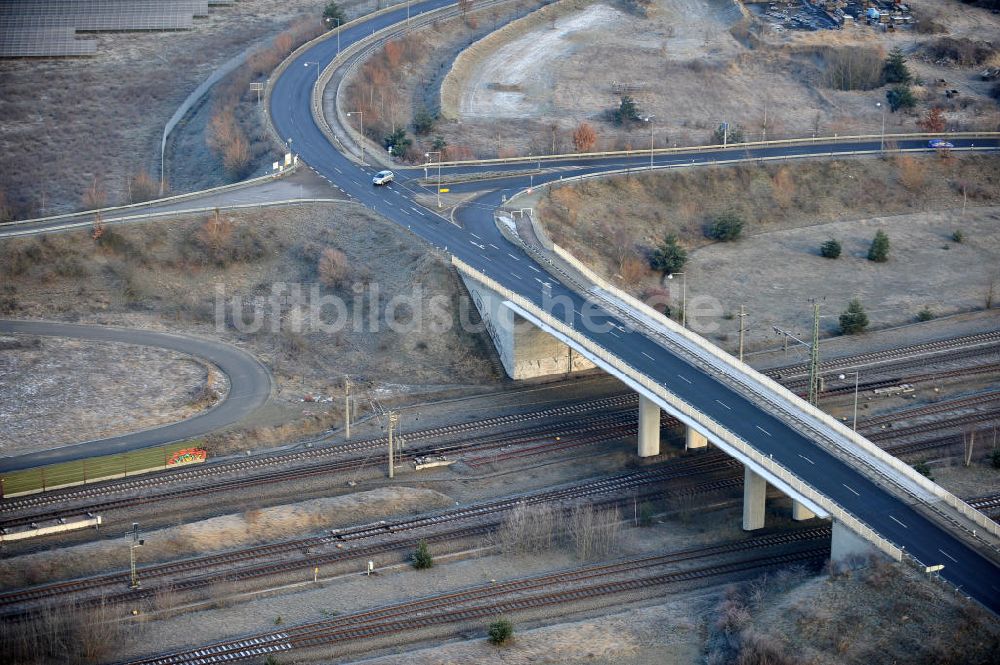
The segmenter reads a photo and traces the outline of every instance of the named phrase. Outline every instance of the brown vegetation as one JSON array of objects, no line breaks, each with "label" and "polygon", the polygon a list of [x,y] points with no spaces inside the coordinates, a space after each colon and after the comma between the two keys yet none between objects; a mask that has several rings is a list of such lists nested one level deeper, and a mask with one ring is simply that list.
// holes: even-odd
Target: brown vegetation
[{"label": "brown vegetation", "polygon": [[539,554],[558,546],[565,546],[573,550],[578,558],[588,560],[606,558],[615,552],[620,544],[621,517],[617,509],[601,509],[585,504],[565,510],[545,504],[527,505],[522,503],[509,512],[502,524],[490,539],[491,544],[497,547],[505,554]]},{"label": "brown vegetation", "polygon": [[597,135],[592,125],[586,122],[583,122],[578,125],[573,134],[573,142],[576,152],[582,153],[591,151],[596,143],[597,139]]},{"label": "brown vegetation", "polygon": [[35,665],[53,663],[86,664],[104,662],[114,658],[128,630],[122,622],[127,613],[124,605],[104,601],[92,606],[72,606],[47,608],[29,616],[0,622],[0,651],[8,665]]},{"label": "brown vegetation", "polygon": [[321,283],[328,287],[339,287],[349,275],[349,264],[346,256],[341,250],[327,247],[323,250],[320,256],[317,269]]}]

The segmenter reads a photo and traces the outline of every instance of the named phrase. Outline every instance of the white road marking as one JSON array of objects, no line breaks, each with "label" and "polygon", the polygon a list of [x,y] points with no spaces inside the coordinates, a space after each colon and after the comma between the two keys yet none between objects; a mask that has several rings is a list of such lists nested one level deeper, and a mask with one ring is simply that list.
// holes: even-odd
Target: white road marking
[{"label": "white road marking", "polygon": [[344,174],[343,173],[339,168],[335,167],[334,166],[335,171],[340,174]]},{"label": "white road marking", "polygon": [[528,267],[538,273],[539,273],[543,272],[533,266],[529,265]]},{"label": "white road marking", "polygon": [[842,483],[842,485],[857,496],[860,496],[860,494],[855,490],[849,486],[846,486],[848,485]]},{"label": "white road marking", "polygon": [[771,433],[766,430],[758,425],[758,426],[755,427],[758,429],[768,436],[771,436]]},{"label": "white road marking", "polygon": [[609,333],[617,337],[621,337],[620,336],[613,328],[608,330]]},{"label": "white road marking", "polygon": [[947,553],[940,549],[939,548],[939,552],[940,552],[945,556],[955,563],[958,563],[957,559],[956,559]]},{"label": "white road marking", "polygon": [[480,238],[477,234],[470,232],[470,236],[471,235],[476,238],[481,240],[483,238]]},{"label": "white road marking", "polygon": [[412,210],[419,215],[420,213],[421,212],[417,209],[411,206],[410,209]]},{"label": "white road marking", "polygon": [[690,384],[692,384],[692,381],[686,377],[682,375],[678,374],[677,376],[683,380]]},{"label": "white road marking", "polygon": [[720,400],[717,399],[716,402],[723,406],[728,410],[731,410],[731,407],[730,407],[726,404]]},{"label": "white road marking", "polygon": [[491,243],[489,243],[489,246],[497,250],[501,249],[495,245]]},{"label": "white road marking", "polygon": [[545,284],[543,281],[536,277],[532,278],[539,283],[543,285]]},{"label": "white road marking", "polygon": [[891,519],[905,528],[909,528],[906,525],[896,518],[890,514],[889,516],[890,518]]},{"label": "white road marking", "polygon": [[508,253],[508,257],[509,256],[516,261],[519,261],[520,259],[512,254]]},{"label": "white road marking", "polygon": [[643,350],[642,354],[651,360],[654,360],[655,362],[655,358],[649,354],[644,351]]},{"label": "white road marking", "polygon": [[797,455],[809,463],[814,465],[816,463],[809,458],[803,455],[799,454]]}]

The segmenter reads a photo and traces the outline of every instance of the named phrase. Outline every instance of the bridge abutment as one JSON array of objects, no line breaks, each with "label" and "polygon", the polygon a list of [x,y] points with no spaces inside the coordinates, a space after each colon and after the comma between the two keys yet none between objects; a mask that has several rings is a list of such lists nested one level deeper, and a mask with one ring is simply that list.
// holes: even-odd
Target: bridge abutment
[{"label": "bridge abutment", "polygon": [[877,551],[870,542],[861,537],[838,520],[832,519],[832,526],[831,553],[830,559],[836,562],[843,563],[867,558]]},{"label": "bridge abutment", "polygon": [[594,364],[561,341],[518,316],[505,303],[505,298],[461,272],[461,277],[467,288],[499,355],[505,371],[511,379],[518,380],[571,373],[595,368]]},{"label": "bridge abutment", "polygon": [[792,519],[796,521],[803,521],[815,518],[815,514],[798,501],[793,499],[792,502]]}]

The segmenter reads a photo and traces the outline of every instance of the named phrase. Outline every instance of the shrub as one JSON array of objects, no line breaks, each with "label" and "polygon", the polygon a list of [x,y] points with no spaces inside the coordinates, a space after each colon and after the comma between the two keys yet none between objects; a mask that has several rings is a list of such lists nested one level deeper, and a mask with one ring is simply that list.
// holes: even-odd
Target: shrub
[{"label": "shrub", "polygon": [[834,239],[830,239],[821,244],[820,253],[822,257],[832,259],[838,258],[842,252],[842,247],[840,242]]},{"label": "shrub", "polygon": [[429,551],[427,543],[423,541],[421,541],[411,556],[411,561],[414,568],[420,570],[428,569],[433,567],[433,558]]},{"label": "shrub", "polygon": [[581,122],[574,131],[572,141],[573,139],[574,149],[579,153],[587,152],[591,151],[596,143],[597,137],[596,131],[589,123]]},{"label": "shrub", "polygon": [[887,262],[890,246],[889,238],[883,230],[878,230],[875,235],[872,242],[867,256],[868,260],[875,262]]},{"label": "shrub", "polygon": [[925,322],[933,319],[934,315],[932,311],[926,306],[920,310],[917,315],[917,321],[921,322]]},{"label": "shrub", "polygon": [[873,48],[861,48],[852,47],[846,48],[830,49],[823,53],[824,66],[824,84],[833,89],[846,91],[857,90],[872,90],[882,85],[884,65],[881,50]]},{"label": "shrub", "polygon": [[1000,449],[994,449],[990,455],[990,459],[992,467],[996,469],[1000,469]]},{"label": "shrub", "polygon": [[490,624],[488,630],[488,639],[490,643],[497,645],[501,645],[510,640],[514,632],[513,624],[508,620],[504,618],[500,618]]},{"label": "shrub", "polygon": [[898,85],[887,91],[886,97],[892,112],[900,110],[911,109],[916,106],[916,99],[908,85]]},{"label": "shrub", "polygon": [[945,60],[963,66],[979,66],[986,63],[997,51],[989,42],[978,41],[963,37],[959,38],[945,36],[936,40],[925,48],[927,52],[933,60]]},{"label": "shrub", "polygon": [[653,522],[654,509],[652,504],[648,502],[644,502],[639,506],[638,515],[638,524],[643,527],[648,527],[652,526]]},{"label": "shrub", "polygon": [[436,118],[429,112],[426,109],[422,108],[415,113],[413,123],[414,133],[422,136],[427,135],[432,131]]},{"label": "shrub", "polygon": [[739,238],[742,234],[745,224],[744,220],[736,214],[732,212],[726,212],[716,217],[707,230],[707,236],[712,239],[723,242],[733,241]]},{"label": "shrub", "polygon": [[857,298],[851,300],[846,310],[839,316],[839,322],[842,334],[849,335],[863,332],[868,327],[869,321],[861,303]]},{"label": "shrub", "polygon": [[344,253],[338,249],[328,247],[323,250],[318,261],[317,270],[321,283],[328,287],[338,287],[346,278],[349,271],[348,259]]},{"label": "shrub", "polygon": [[435,137],[431,145],[433,151],[444,151],[447,146],[446,140],[441,136],[435,136]]},{"label": "shrub", "polygon": [[940,133],[945,131],[946,127],[946,120],[940,107],[933,107],[927,111],[923,117],[916,123],[919,129],[928,133]]},{"label": "shrub", "polygon": [[956,243],[962,243],[964,240],[964,233],[960,230],[955,230],[951,237],[952,241]]},{"label": "shrub", "polygon": [[687,260],[687,252],[679,243],[676,234],[669,234],[664,237],[663,241],[652,253],[650,259],[650,264],[653,269],[669,274],[682,270]]},{"label": "shrub", "polygon": [[926,477],[931,480],[933,480],[931,469],[929,465],[926,460],[921,460],[913,465],[913,469],[918,473]]},{"label": "shrub", "polygon": [[891,50],[885,62],[883,70],[883,79],[886,83],[895,84],[905,84],[912,81],[912,76],[906,63],[906,59],[900,48],[896,47]]}]

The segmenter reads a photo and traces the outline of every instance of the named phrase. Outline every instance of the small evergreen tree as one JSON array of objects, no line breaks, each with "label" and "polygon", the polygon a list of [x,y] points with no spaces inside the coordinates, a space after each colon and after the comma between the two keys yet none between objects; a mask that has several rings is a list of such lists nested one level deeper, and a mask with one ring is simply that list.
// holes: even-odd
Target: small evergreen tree
[{"label": "small evergreen tree", "polygon": [[840,315],[839,320],[841,331],[844,335],[856,334],[864,331],[868,325],[869,321],[861,303],[857,298],[851,300],[846,310]]},{"label": "small evergreen tree", "polygon": [[918,322],[925,322],[933,319],[934,315],[930,308],[926,306],[918,312],[917,317]]},{"label": "small evergreen tree", "polygon": [[508,620],[501,617],[489,625],[488,632],[488,639],[492,644],[499,645],[506,643],[513,635],[514,629],[512,623]]},{"label": "small evergreen tree", "polygon": [[955,230],[953,233],[951,238],[953,242],[958,243],[962,243],[964,240],[964,233],[960,230]]},{"label": "small evergreen tree", "polygon": [[622,96],[619,108],[613,111],[613,119],[616,125],[628,125],[635,122],[639,122],[641,119],[636,101],[629,95]]},{"label": "small evergreen tree", "polygon": [[653,252],[650,258],[651,267],[666,274],[670,274],[682,270],[687,260],[687,252],[679,243],[677,236],[671,233],[666,235],[663,241]]},{"label": "small evergreen tree", "polygon": [[916,99],[908,85],[904,84],[900,84],[887,91],[886,97],[892,113],[902,109],[913,109],[916,105]]},{"label": "small evergreen tree", "polygon": [[823,258],[836,259],[841,255],[842,249],[841,243],[833,238],[823,242],[820,248],[820,253]]},{"label": "small evergreen tree", "polygon": [[323,13],[323,18],[329,29],[334,28],[346,22],[346,17],[343,11],[337,2],[329,2],[325,7]]},{"label": "small evergreen tree", "polygon": [[447,143],[445,139],[441,136],[435,136],[435,137],[432,143],[432,149],[435,151],[443,151],[447,147]]},{"label": "small evergreen tree", "polygon": [[421,108],[415,113],[413,123],[414,133],[421,136],[429,134],[432,130],[436,119],[433,115],[424,108]]},{"label": "small evergreen tree", "polygon": [[728,130],[722,125],[719,125],[713,133],[713,140],[716,145],[729,144],[735,144],[744,142],[745,138],[745,131],[741,124],[729,125]]},{"label": "small evergreen tree", "polygon": [[912,75],[906,63],[906,58],[899,47],[895,47],[889,53],[883,68],[883,78],[886,83],[895,84],[905,84],[912,82]]},{"label": "small evergreen tree", "polygon": [[423,541],[421,541],[411,556],[412,565],[415,569],[422,570],[433,567],[433,558],[429,551],[427,543]]},{"label": "small evergreen tree", "polygon": [[933,480],[931,469],[926,460],[922,460],[913,465],[914,470],[918,473],[926,477],[931,480]]},{"label": "small evergreen tree", "polygon": [[867,256],[868,260],[876,262],[886,262],[888,259],[890,244],[889,238],[883,230],[878,230],[875,235],[872,242]]},{"label": "small evergreen tree", "polygon": [[389,150],[391,155],[402,156],[412,143],[412,140],[406,136],[406,132],[404,128],[398,128],[391,134],[385,137],[383,144]]},{"label": "small evergreen tree", "polygon": [[724,242],[732,241],[738,239],[742,234],[745,223],[735,212],[727,212],[717,216],[707,230],[708,237],[712,239]]}]

